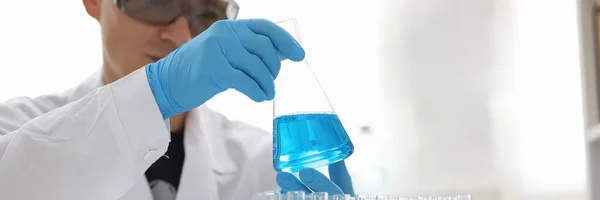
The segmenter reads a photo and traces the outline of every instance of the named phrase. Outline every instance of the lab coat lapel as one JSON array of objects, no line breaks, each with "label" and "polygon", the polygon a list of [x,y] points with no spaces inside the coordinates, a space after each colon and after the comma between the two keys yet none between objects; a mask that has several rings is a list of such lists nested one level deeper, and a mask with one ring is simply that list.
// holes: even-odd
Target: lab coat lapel
[{"label": "lab coat lapel", "polygon": [[142,176],[142,177],[138,183],[124,196],[118,199],[121,200],[151,200],[153,199],[151,190],[147,180],[145,176]]},{"label": "lab coat lapel", "polygon": [[181,177],[180,184],[177,196],[177,200],[190,200],[194,199],[211,200],[218,200],[217,180],[213,171],[213,162],[210,153],[210,145],[206,136],[207,131],[200,119],[204,120],[199,109],[195,109],[188,113],[185,126],[185,139],[184,143],[185,151],[185,159]]}]

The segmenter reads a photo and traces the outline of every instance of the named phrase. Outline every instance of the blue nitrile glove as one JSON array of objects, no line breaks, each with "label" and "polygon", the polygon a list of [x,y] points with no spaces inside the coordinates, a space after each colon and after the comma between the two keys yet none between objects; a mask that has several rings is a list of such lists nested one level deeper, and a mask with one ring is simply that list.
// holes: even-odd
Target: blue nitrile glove
[{"label": "blue nitrile glove", "polygon": [[282,193],[286,193],[290,191],[304,191],[305,193],[320,192],[326,192],[330,195],[339,194],[348,194],[353,196],[355,195],[351,179],[345,164],[344,161],[341,161],[328,166],[330,179],[315,169],[309,168],[304,169],[299,172],[300,180],[290,173],[285,172],[281,172],[277,174],[276,180],[282,191]]},{"label": "blue nitrile glove", "polygon": [[225,20],[217,21],[205,31],[155,63],[146,65],[146,71],[150,87],[164,119],[188,111],[201,105],[217,94],[231,88],[240,92],[257,102],[273,99],[275,94],[274,87],[274,79],[278,75],[281,65],[280,56],[296,61],[304,60],[305,52],[289,33],[273,22],[261,19],[244,19],[240,20]]}]

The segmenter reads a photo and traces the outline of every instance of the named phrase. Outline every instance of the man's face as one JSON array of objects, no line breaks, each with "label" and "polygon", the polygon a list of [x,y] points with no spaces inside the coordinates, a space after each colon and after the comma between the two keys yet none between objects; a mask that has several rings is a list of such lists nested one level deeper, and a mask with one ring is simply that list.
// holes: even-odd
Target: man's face
[{"label": "man's face", "polygon": [[109,83],[119,79],[136,70],[165,56],[172,51],[192,38],[188,24],[187,19],[183,17],[178,18],[173,24],[161,26],[150,25],[130,17],[116,6],[112,0],[84,0],[84,4],[88,13],[99,21],[101,28],[104,60],[104,82]]}]

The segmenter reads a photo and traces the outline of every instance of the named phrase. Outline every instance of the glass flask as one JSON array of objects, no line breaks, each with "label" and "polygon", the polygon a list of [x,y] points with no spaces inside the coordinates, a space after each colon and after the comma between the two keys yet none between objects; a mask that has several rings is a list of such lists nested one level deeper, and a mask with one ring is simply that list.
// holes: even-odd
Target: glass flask
[{"label": "glass flask", "polygon": [[[274,112],[273,131],[273,162],[275,170],[294,173],[304,168],[316,168],[326,166],[345,159],[353,153],[354,147],[340,120],[331,105],[318,80],[307,62],[308,53],[303,61],[297,62],[286,59],[282,59],[280,72],[275,81],[276,96],[273,101]],[[302,44],[296,19],[289,19],[276,23],[293,36],[300,45]]]}]

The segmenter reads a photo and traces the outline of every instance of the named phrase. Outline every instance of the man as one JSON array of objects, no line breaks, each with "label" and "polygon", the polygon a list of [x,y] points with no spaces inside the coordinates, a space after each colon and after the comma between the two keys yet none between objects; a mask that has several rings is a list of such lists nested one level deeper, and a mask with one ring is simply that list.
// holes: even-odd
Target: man
[{"label": "man", "polygon": [[281,58],[299,61],[304,58],[304,51],[289,34],[272,22],[265,20],[224,20],[237,14],[236,3],[220,0],[157,0],[83,0],[87,13],[99,22],[102,31],[103,51],[103,66],[101,71],[79,85],[63,93],[45,95],[35,98],[16,98],[0,104],[0,199],[149,199],[163,200],[170,199],[248,199],[252,193],[279,188],[283,190],[324,191],[332,193],[353,193],[350,179],[343,161],[330,166],[330,180],[312,168],[300,172],[300,180],[288,173],[275,174],[271,162],[271,134],[245,124],[231,121],[203,106],[205,102],[224,90],[234,89],[259,102],[273,99],[275,94],[273,81],[279,72]]}]

